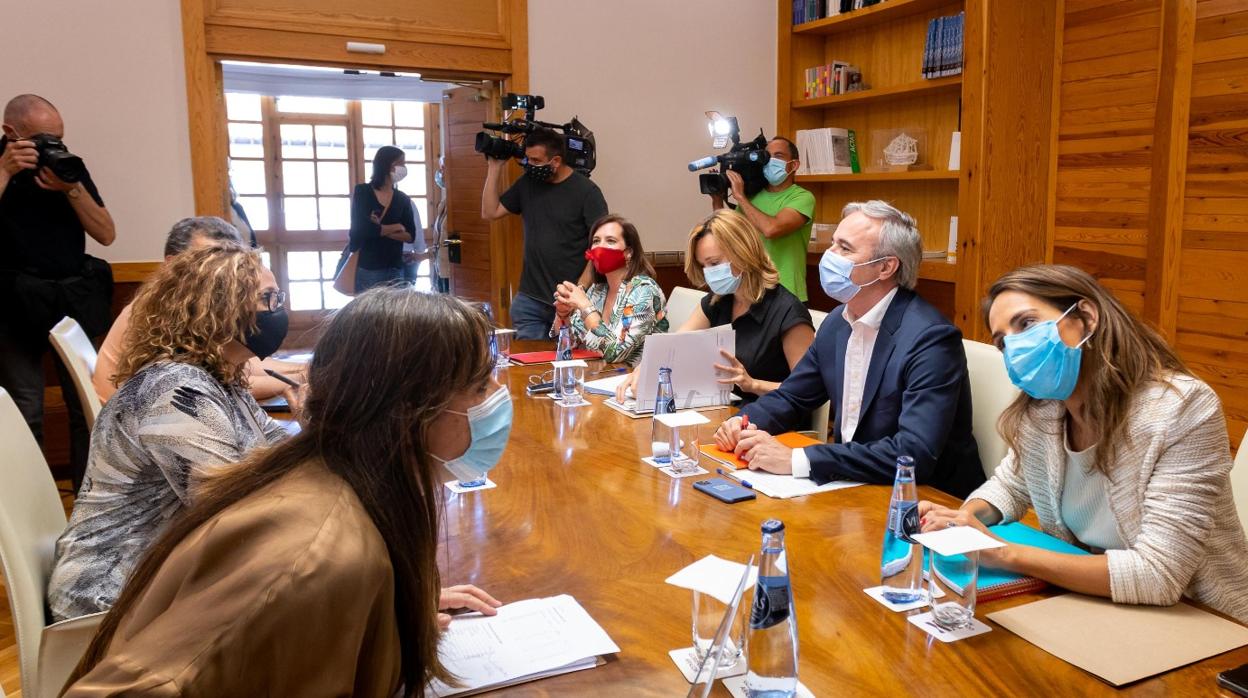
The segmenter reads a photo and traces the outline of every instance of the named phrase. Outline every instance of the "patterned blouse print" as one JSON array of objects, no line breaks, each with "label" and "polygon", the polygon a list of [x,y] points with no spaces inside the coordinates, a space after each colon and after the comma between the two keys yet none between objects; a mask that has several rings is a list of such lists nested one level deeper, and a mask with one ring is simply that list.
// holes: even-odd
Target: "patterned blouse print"
[{"label": "patterned blouse print", "polygon": [[[650,276],[638,275],[627,281],[617,295],[610,318],[600,322],[594,330],[589,331],[579,313],[573,312],[569,319],[572,333],[579,345],[587,349],[602,352],[606,361],[612,363],[622,362],[634,366],[639,363],[645,338],[648,334],[665,332],[669,329],[664,310],[665,302],[664,296],[658,284]],[[605,315],[604,307],[608,290],[606,282],[592,285],[587,294],[592,305]],[[557,330],[552,329],[552,336],[557,336]]]},{"label": "patterned blouse print", "polygon": [[259,407],[246,389],[223,385],[201,367],[162,360],[146,366],[126,382],[103,407],[92,433],[86,473],[67,528],[56,543],[54,568],[49,581],[49,604],[55,621],[107,610],[113,604],[132,568],[152,540],[175,514],[193,501],[195,482],[219,465],[237,462],[254,447],[275,443],[287,433]]}]

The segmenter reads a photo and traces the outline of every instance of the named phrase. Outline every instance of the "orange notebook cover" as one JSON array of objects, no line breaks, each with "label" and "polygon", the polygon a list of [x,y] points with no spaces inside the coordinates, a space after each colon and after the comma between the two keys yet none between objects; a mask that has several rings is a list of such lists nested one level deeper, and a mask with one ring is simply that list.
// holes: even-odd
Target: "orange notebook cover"
[{"label": "orange notebook cover", "polygon": [[[522,353],[513,353],[509,355],[510,360],[518,364],[527,365],[554,362],[556,352],[552,350],[550,351],[542,351]],[[572,349],[572,359],[593,360],[602,358],[602,353],[595,351],[583,349]]]},{"label": "orange notebook cover", "polygon": [[[748,469],[748,464],[731,452],[723,451],[713,444],[699,446],[702,453],[732,469]],[[813,445],[818,445],[822,442],[797,432],[787,432],[776,437],[777,441],[788,448],[801,448]]]}]

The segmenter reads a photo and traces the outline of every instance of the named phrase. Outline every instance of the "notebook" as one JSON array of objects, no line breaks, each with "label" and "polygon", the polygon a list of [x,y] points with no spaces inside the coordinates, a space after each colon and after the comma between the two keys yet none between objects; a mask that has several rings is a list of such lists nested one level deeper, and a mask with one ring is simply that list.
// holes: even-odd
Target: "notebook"
[{"label": "notebook", "polygon": [[[519,353],[513,353],[509,355],[510,360],[516,364],[525,365],[530,365],[544,363],[549,363],[555,360],[556,353],[553,349],[548,351],[542,351]],[[595,351],[583,349],[572,349],[572,359],[593,360],[602,358],[602,353]]]},{"label": "notebook", "polygon": [[[1010,572],[981,566],[976,585],[978,601],[986,601],[1039,590],[1048,585],[1044,581]],[[1087,551],[1021,523],[1015,522],[988,527],[989,531],[1007,542],[1028,545],[1066,554],[1087,555]],[[960,594],[970,578],[954,574],[945,574],[937,571],[937,575]]]},{"label": "notebook", "polygon": [[[748,469],[748,464],[731,452],[722,450],[712,443],[699,446],[703,454],[731,469]],[[818,440],[797,432],[789,432],[776,436],[776,440],[783,445],[792,449],[822,444]]]}]

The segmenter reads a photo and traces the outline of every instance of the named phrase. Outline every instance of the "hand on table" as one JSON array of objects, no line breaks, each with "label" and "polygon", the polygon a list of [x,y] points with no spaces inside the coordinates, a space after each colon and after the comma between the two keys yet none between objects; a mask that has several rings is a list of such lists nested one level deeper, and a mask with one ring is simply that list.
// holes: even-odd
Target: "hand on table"
[{"label": "hand on table", "polygon": [[735,455],[747,462],[751,470],[758,470],[778,474],[792,474],[792,450],[778,442],[772,435],[764,431],[748,427],[740,432],[734,451]]},{"label": "hand on table", "polygon": [[717,430],[714,436],[717,447],[725,451],[732,451],[736,448],[742,428],[743,419],[739,416],[736,416],[724,421]]},{"label": "hand on table", "polygon": [[980,520],[969,511],[961,509],[951,509],[923,499],[919,504],[918,511],[920,518],[920,530],[925,533],[939,530],[952,526],[966,526],[974,528],[997,540],[1008,543],[1006,547],[980,550],[981,563],[993,567],[1005,567],[1011,549],[1010,544],[992,533],[988,529]]},{"label": "hand on table", "polygon": [[635,386],[638,379],[638,371],[635,370],[627,375],[625,379],[617,386],[615,393],[615,398],[617,402],[622,403],[627,399],[627,391],[631,388],[636,396],[636,391]]},{"label": "hand on table", "polygon": [[[483,590],[473,585],[458,585],[447,588],[442,588],[439,601],[439,611],[465,609],[482,613],[483,615],[492,616],[497,614],[496,608],[503,604]],[[438,621],[440,630],[446,630],[452,620],[452,615],[445,613],[438,613]]]}]

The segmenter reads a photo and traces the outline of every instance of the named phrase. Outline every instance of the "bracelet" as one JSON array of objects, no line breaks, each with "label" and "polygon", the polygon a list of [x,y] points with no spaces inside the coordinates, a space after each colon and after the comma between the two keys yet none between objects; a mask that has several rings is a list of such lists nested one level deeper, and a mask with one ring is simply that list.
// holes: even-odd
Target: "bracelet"
[{"label": "bracelet", "polygon": [[586,311],[581,311],[581,316],[583,320],[588,318],[591,315],[597,313],[601,316],[601,312],[596,308],[592,308]]}]

